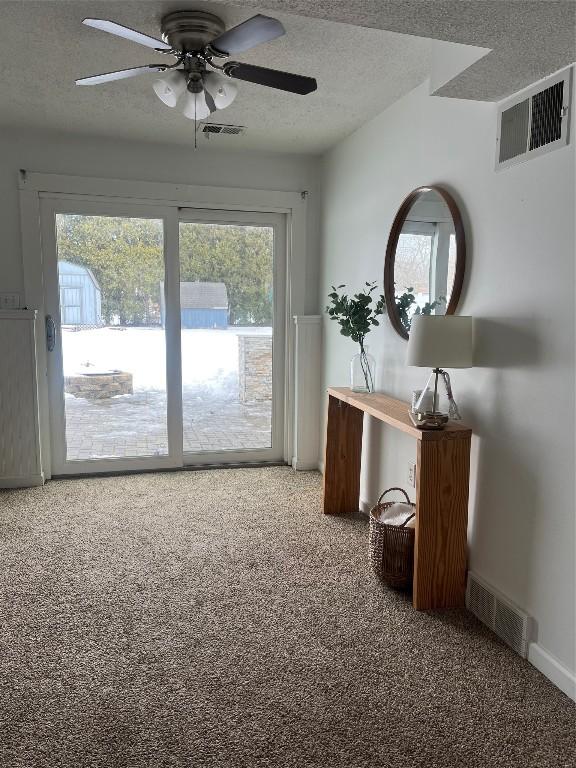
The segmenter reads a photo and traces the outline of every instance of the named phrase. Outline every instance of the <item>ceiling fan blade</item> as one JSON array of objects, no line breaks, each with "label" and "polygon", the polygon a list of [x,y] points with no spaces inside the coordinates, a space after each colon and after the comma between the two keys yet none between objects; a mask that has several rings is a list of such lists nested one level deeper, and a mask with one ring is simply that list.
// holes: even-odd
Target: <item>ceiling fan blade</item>
[{"label": "ceiling fan blade", "polygon": [[226,31],[210,43],[210,47],[223,54],[236,54],[250,49],[258,45],[275,39],[285,34],[285,30],[283,26],[278,20],[264,15],[258,14],[244,22]]},{"label": "ceiling fan blade", "polygon": [[76,85],[95,85],[133,77],[149,72],[160,72],[165,71],[167,67],[159,65],[148,65],[106,73],[90,76],[76,80]]},{"label": "ceiling fan blade", "polygon": [[112,21],[103,19],[85,18],[82,23],[86,25],[148,47],[161,50],[171,50],[171,46],[163,41],[156,39],[138,31],[124,26]]},{"label": "ceiling fan blade", "polygon": [[308,77],[267,68],[236,62],[230,62],[224,65],[224,69],[225,73],[234,78],[257,84],[264,85],[270,87],[303,95],[313,92],[317,89],[317,83],[315,78]]}]

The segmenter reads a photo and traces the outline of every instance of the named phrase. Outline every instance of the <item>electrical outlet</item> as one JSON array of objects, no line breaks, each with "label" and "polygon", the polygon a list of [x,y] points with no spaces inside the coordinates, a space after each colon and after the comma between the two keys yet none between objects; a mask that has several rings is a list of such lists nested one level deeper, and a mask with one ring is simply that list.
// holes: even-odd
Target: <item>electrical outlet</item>
[{"label": "electrical outlet", "polygon": [[409,462],[408,467],[408,482],[411,487],[416,488],[416,463]]},{"label": "electrical outlet", "polygon": [[18,309],[20,306],[20,295],[17,293],[0,293],[0,310],[7,310]]}]

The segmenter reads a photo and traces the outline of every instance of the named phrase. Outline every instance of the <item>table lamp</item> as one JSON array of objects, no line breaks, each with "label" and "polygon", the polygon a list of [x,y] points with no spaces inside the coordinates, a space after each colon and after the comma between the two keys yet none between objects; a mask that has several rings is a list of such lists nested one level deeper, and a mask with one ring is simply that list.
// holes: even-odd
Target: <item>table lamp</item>
[{"label": "table lamp", "polygon": [[[449,418],[459,419],[460,415],[452,394],[450,378],[444,368],[467,368],[473,366],[473,318],[469,316],[441,315],[418,315],[412,318],[407,354],[407,364],[411,366],[428,367],[433,369],[412,415],[413,421],[417,426],[425,428],[442,428]],[[442,377],[449,400],[449,414],[442,413],[438,407],[438,377]],[[427,409],[422,411],[420,407],[434,378],[432,410]]]}]

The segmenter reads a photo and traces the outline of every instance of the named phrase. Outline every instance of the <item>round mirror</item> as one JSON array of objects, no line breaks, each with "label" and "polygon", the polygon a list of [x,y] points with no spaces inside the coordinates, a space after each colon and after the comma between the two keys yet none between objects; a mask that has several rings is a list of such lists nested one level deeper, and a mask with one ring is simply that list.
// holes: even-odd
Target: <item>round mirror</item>
[{"label": "round mirror", "polygon": [[461,294],[465,263],[465,235],[459,210],[452,196],[439,186],[416,188],[403,202],[394,220],[387,245],[384,274],[384,290],[388,315],[395,330],[404,338],[408,338],[412,319],[415,314],[454,314]]}]

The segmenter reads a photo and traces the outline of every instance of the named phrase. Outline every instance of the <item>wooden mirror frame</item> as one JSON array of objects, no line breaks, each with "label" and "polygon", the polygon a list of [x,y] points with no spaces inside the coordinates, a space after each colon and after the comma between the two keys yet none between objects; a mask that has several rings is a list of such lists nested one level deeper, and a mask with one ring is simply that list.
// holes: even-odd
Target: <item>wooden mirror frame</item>
[{"label": "wooden mirror frame", "polygon": [[466,253],[465,234],[461,214],[453,197],[442,187],[434,185],[415,188],[403,201],[396,215],[392,225],[386,249],[384,273],[384,294],[386,302],[387,313],[393,327],[400,336],[406,340],[410,337],[401,322],[395,300],[394,273],[395,257],[398,240],[410,209],[420,195],[427,192],[433,191],[440,195],[448,207],[453,220],[456,240],[456,262],[454,279],[450,299],[445,314],[449,315],[454,314],[460,300],[465,270]]}]

